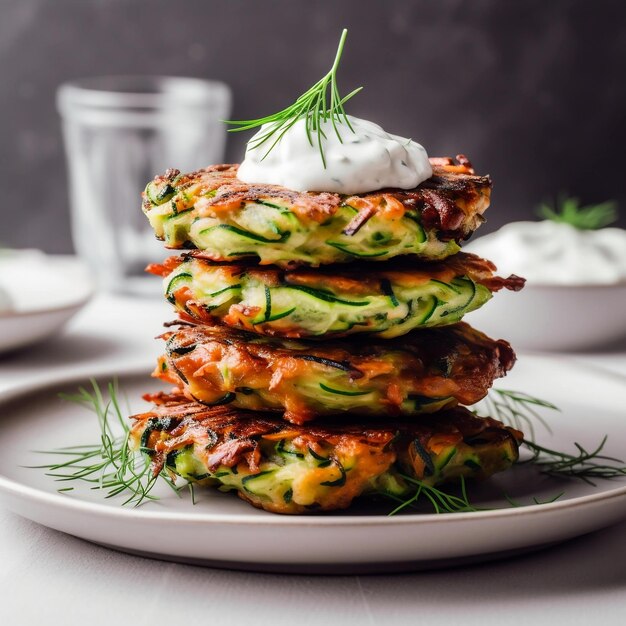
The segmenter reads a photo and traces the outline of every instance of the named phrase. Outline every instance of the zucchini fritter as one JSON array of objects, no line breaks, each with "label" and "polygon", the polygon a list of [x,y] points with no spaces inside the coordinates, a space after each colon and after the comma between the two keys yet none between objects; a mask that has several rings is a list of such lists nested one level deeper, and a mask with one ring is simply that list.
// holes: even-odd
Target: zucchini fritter
[{"label": "zucchini fritter", "polygon": [[399,255],[414,255],[430,259],[441,259],[458,252],[458,241],[468,237],[478,226],[489,203],[491,182],[488,176],[477,176],[465,157],[459,156],[457,165],[452,159],[431,159],[434,175],[413,190],[390,189],[348,197],[326,192],[315,193],[297,192],[279,186],[246,184],[236,178],[238,165],[217,165],[182,176],[178,170],[169,170],[149,183],[143,194],[143,208],[158,238],[164,240],[168,248],[198,248],[214,261],[229,261],[250,258],[262,265],[273,264],[285,267],[301,264],[314,265],[348,262],[357,259],[384,261]]},{"label": "zucchini fritter", "polygon": [[271,512],[293,514],[347,508],[357,496],[384,491],[398,497],[405,497],[416,490],[402,476],[407,476],[433,485],[463,477],[483,479],[508,468],[517,460],[522,433],[490,418],[479,418],[466,409],[460,407],[407,423],[390,422],[375,424],[358,421],[340,426],[327,423],[311,426],[294,426],[272,416],[224,407],[209,408],[176,395],[156,394],[144,396],[157,404],[153,410],[133,417],[130,442],[132,448],[142,450],[151,456],[153,471],[157,474],[164,467],[189,481],[219,488],[224,491],[236,490],[239,496],[253,505]]},{"label": "zucchini fritter", "polygon": [[502,340],[494,341],[463,322],[443,328],[423,329],[397,339],[372,342],[334,340],[323,343],[300,340],[270,338],[225,327],[185,326],[162,336],[166,341],[166,354],[161,357],[153,376],[179,386],[188,398],[209,405],[230,404],[243,409],[284,411],[284,419],[299,425],[320,416],[343,413],[372,416],[392,416],[430,413],[458,404],[472,405],[485,396],[494,379],[503,376],[513,366],[515,355],[509,344]]},{"label": "zucchini fritter", "polygon": [[248,265],[216,263],[203,258],[201,253],[169,258],[163,265],[153,265],[148,268],[152,273],[163,275],[165,295],[181,314],[182,319],[210,325],[220,323],[265,335],[295,338],[341,336],[365,332],[388,338],[403,335],[416,328],[439,326],[457,323],[467,313],[478,308],[491,298],[491,293],[504,287],[518,291],[523,285],[524,280],[514,276],[504,279],[492,275],[495,265],[474,255],[459,253],[443,261],[417,264],[395,260],[385,264],[350,264],[334,268],[301,268],[289,270]]}]

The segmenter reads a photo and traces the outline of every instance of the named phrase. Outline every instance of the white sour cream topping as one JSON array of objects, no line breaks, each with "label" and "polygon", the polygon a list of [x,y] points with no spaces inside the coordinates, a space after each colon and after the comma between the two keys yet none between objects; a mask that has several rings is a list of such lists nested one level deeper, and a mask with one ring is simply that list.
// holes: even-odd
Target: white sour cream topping
[{"label": "white sour cream topping", "polygon": [[322,142],[326,164],[325,169],[320,155],[316,132],[312,133],[313,146],[309,141],[306,133],[304,117],[297,121],[271,150],[267,152],[275,138],[271,138],[260,146],[253,148],[257,139],[270,130],[272,125],[264,125],[248,143],[245,158],[238,171],[238,179],[248,183],[280,185],[297,191],[327,191],[349,195],[374,191],[388,187],[411,189],[432,176],[432,169],[425,149],[419,144],[409,139],[390,134],[372,122],[348,116],[353,132],[345,123],[337,125],[342,141],[338,137],[329,119],[321,125],[326,137]]},{"label": "white sour cream topping", "polygon": [[538,222],[514,222],[506,225],[494,233],[481,237],[464,248],[493,261],[501,274],[513,273],[525,277],[529,284],[548,285],[614,284],[626,281],[626,230],[615,228],[605,228],[597,230],[580,230],[570,225],[546,220]]}]

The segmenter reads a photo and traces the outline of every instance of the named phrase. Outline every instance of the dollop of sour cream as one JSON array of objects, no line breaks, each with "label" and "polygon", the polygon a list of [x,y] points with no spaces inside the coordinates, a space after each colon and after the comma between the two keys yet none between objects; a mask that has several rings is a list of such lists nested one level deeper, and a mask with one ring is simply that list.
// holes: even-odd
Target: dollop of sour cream
[{"label": "dollop of sour cream", "polygon": [[546,220],[537,222],[524,221],[507,224],[497,231],[479,238],[463,248],[491,260],[496,264],[500,273],[513,273],[525,277],[530,285],[562,285],[617,284],[626,281],[626,230],[617,228],[604,228],[597,230],[580,230],[568,224]]},{"label": "dollop of sour cream", "polygon": [[272,124],[262,126],[259,132],[249,141],[244,160],[238,171],[238,179],[248,183],[280,185],[297,191],[326,191],[349,195],[374,191],[388,187],[411,189],[432,176],[432,169],[425,149],[419,144],[409,139],[387,133],[378,125],[369,121],[348,116],[352,131],[346,123],[337,124],[340,140],[330,120],[321,123],[321,129],[325,135],[322,146],[326,163],[326,168],[320,155],[316,132],[311,133],[312,145],[307,136],[304,118],[297,121],[268,153],[274,137],[254,148],[256,142],[272,128]]}]

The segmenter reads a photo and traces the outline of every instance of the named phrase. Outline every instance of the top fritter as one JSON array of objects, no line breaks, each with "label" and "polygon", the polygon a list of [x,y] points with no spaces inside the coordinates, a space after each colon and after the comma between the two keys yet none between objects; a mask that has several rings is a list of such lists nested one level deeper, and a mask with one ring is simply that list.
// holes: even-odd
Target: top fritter
[{"label": "top fritter", "polygon": [[280,186],[248,184],[236,178],[238,165],[217,165],[182,176],[178,170],[169,170],[148,184],[143,195],[143,208],[157,236],[170,248],[201,249],[214,261],[232,261],[250,257],[262,265],[274,264],[284,267],[304,264],[314,266],[352,261],[358,258],[381,261],[402,255],[412,255],[425,259],[442,259],[459,251],[458,242],[469,237],[483,220],[482,214],[489,205],[491,182],[489,176],[477,176],[467,158],[459,154],[455,161],[450,158],[432,158],[433,176],[412,190],[388,189],[352,196],[324,192],[297,192]]}]

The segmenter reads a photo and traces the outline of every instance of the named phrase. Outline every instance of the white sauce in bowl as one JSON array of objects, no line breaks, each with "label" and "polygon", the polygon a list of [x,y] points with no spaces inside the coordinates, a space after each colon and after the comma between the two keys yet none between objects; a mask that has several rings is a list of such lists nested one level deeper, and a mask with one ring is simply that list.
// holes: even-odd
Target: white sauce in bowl
[{"label": "white sauce in bowl", "polygon": [[[92,280],[86,266],[77,257],[66,255],[48,255],[38,250],[25,249],[27,250],[5,250],[0,253],[0,312],[4,314],[19,314],[70,306],[87,298],[93,290]],[[2,293],[6,294],[9,306],[2,309]]]},{"label": "white sauce in bowl", "polygon": [[502,274],[512,273],[525,277],[530,285],[572,285],[615,284],[626,281],[626,230],[617,228],[605,228],[597,230],[580,230],[568,224],[546,220],[537,222],[514,222],[506,225],[497,231],[479,238],[466,246],[466,250],[493,261]]},{"label": "white sauce in bowl", "polygon": [[337,124],[341,141],[329,119],[320,125],[326,137],[322,143],[326,164],[325,168],[320,153],[316,131],[311,134],[312,145],[306,133],[304,117],[297,121],[268,153],[277,135],[258,146],[254,147],[259,138],[269,131],[273,125],[264,125],[248,143],[245,158],[238,171],[238,179],[248,183],[280,185],[297,191],[329,191],[348,195],[369,192],[388,187],[411,189],[432,176],[432,169],[425,149],[419,144],[409,139],[390,134],[372,122],[348,116],[353,131],[345,124]]}]

